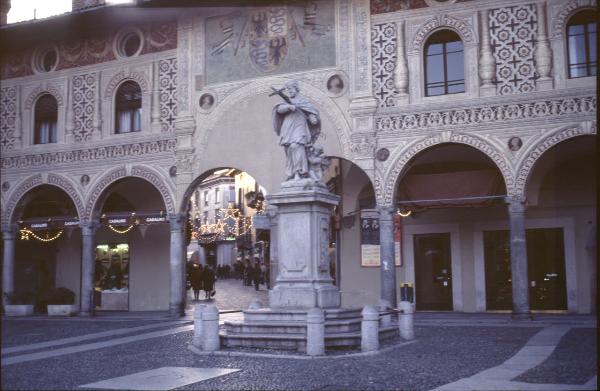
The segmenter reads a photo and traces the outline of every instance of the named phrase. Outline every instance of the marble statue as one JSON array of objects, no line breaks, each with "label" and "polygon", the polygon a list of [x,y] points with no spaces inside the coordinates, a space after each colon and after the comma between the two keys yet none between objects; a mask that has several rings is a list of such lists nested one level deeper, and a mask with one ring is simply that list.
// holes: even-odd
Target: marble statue
[{"label": "marble statue", "polygon": [[274,92],[270,95],[280,95],[286,103],[277,104],[273,109],[273,123],[274,129],[279,138],[279,144],[284,147],[286,156],[286,175],[288,181],[299,181],[306,178],[311,178],[309,160],[310,150],[313,146],[320,133],[320,119],[319,112],[309,100],[299,94],[300,90],[297,81],[293,80],[285,83],[283,89],[277,90],[273,88]]}]

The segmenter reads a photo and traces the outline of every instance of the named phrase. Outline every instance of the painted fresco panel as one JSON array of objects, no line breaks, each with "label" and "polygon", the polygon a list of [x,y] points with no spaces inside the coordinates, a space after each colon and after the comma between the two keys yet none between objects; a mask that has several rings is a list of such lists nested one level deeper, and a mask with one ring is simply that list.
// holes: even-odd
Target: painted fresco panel
[{"label": "painted fresco panel", "polygon": [[207,19],[206,24],[206,83],[212,84],[277,74],[302,71],[326,67],[335,66],[335,2],[330,0],[324,1],[302,1],[289,1],[285,6],[256,7],[241,9]]}]

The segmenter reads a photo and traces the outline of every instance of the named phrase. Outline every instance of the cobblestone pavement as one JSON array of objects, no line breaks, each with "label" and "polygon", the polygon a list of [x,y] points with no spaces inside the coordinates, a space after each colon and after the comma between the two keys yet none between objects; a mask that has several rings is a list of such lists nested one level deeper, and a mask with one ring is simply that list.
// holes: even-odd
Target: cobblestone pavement
[{"label": "cobblestone pavement", "polygon": [[[109,317],[94,319],[2,319],[2,389],[77,389],[82,385],[164,367],[213,368],[241,369],[239,371],[185,385],[177,389],[216,389],[231,390],[264,389],[268,390],[407,389],[426,390],[477,377],[484,370],[501,367],[515,357],[543,331],[557,327],[566,332],[558,337],[557,347],[547,359],[518,378],[519,383],[501,383],[519,385],[519,389],[594,389],[596,370],[596,323],[593,317],[548,317],[532,322],[511,322],[504,315],[427,314],[417,313],[415,324],[416,342],[396,347],[376,355],[303,360],[287,358],[204,356],[195,355],[188,348],[193,334],[190,318],[176,321],[167,319],[162,315],[152,322],[145,318],[136,321],[129,318]],[[239,317],[240,313],[222,314],[222,319]],[[48,334],[50,339],[40,339],[32,334]],[[496,389],[492,380],[486,383],[487,389]],[[52,346],[31,345],[41,341]],[[79,340],[66,339],[65,336],[72,336]]]},{"label": "cobblestone pavement", "polygon": [[200,301],[193,301],[193,290],[187,290],[187,301],[188,307],[198,302],[215,304],[220,311],[240,310],[247,309],[252,299],[259,299],[265,306],[268,305],[268,291],[265,284],[260,285],[257,292],[253,286],[244,286],[241,280],[232,278],[230,279],[220,279],[216,281],[215,286],[216,295],[210,300],[203,300],[204,296],[204,291],[200,292]]}]

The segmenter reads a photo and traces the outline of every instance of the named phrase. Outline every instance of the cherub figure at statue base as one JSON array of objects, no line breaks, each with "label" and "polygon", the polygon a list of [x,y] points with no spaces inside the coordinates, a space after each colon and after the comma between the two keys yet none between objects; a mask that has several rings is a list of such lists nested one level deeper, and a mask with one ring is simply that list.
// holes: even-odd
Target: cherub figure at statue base
[{"label": "cherub figure at statue base", "polygon": [[309,170],[308,175],[313,179],[318,182],[322,182],[323,174],[325,170],[329,167],[330,163],[329,159],[323,155],[324,151],[322,146],[310,146],[308,149],[308,155],[307,157],[309,165]]}]

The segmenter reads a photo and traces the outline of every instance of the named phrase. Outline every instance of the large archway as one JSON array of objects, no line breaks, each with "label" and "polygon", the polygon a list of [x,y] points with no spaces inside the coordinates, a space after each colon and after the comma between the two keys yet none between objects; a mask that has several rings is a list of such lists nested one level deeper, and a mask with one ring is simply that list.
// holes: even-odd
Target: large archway
[{"label": "large archway", "polygon": [[589,312],[595,310],[596,263],[595,249],[597,201],[597,152],[596,135],[584,135],[565,140],[548,149],[535,162],[528,174],[525,190],[528,205],[526,218],[529,291],[531,308],[535,310],[567,310],[571,312]]},{"label": "large archway", "polygon": [[[255,297],[266,303],[272,275],[276,266],[271,264],[270,253],[270,227],[266,213],[265,199],[267,191],[250,173],[231,167],[220,167],[207,170],[197,177],[186,190],[180,210],[187,218],[187,274],[188,286],[187,303],[202,300],[214,300],[221,310],[238,310],[246,308]],[[214,286],[215,295],[211,297],[209,286],[213,275],[216,279]]]},{"label": "large archway", "polygon": [[488,223],[506,226],[506,209],[504,202],[507,192],[503,172],[489,156],[475,147],[461,143],[448,142],[434,145],[420,151],[408,160],[397,177],[393,203],[397,209],[397,220],[402,239],[401,255],[403,267],[400,276],[401,283],[414,284],[417,310],[480,311],[486,309],[486,269],[483,258],[483,235]]},{"label": "large archway", "polygon": [[101,222],[95,234],[94,253],[95,257],[93,282],[94,296],[94,306],[96,310],[122,310],[136,311],[165,310],[169,309],[169,278],[170,240],[165,201],[160,191],[149,181],[136,177],[123,177],[112,182],[103,188],[94,204],[90,206],[92,219]]},{"label": "large archway", "polygon": [[13,280],[13,292],[19,295],[31,295],[34,301],[36,311],[44,312],[50,294],[53,288],[62,287],[69,289],[76,294],[76,303],[80,292],[80,269],[81,235],[79,228],[78,208],[72,198],[62,189],[54,185],[42,184],[27,191],[17,202],[10,218],[18,228],[15,246]]}]

